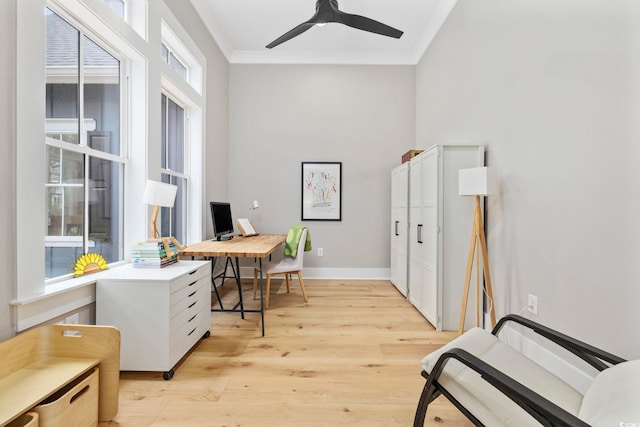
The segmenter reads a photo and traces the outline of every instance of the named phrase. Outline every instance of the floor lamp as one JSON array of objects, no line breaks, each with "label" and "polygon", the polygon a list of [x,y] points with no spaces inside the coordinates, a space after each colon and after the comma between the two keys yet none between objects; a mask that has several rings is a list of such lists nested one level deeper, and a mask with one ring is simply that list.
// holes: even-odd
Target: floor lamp
[{"label": "floor lamp", "polygon": [[475,210],[465,278],[464,290],[458,332],[463,334],[472,272],[475,258],[476,268],[476,320],[478,327],[480,323],[479,311],[480,297],[480,263],[478,257],[482,257],[482,269],[485,280],[486,292],[490,306],[489,311],[492,329],[496,323],[496,319],[487,251],[487,247],[481,208],[481,196],[497,194],[497,181],[493,169],[486,167],[459,169],[459,196],[475,196]]},{"label": "floor lamp", "polygon": [[162,241],[168,257],[171,253],[168,242],[172,242],[179,250],[184,247],[173,237],[163,237],[159,236],[158,230],[156,225],[160,207],[173,207],[174,205],[178,187],[175,185],[151,180],[147,180],[143,199],[144,203],[155,206],[151,218],[151,238],[147,241]]}]

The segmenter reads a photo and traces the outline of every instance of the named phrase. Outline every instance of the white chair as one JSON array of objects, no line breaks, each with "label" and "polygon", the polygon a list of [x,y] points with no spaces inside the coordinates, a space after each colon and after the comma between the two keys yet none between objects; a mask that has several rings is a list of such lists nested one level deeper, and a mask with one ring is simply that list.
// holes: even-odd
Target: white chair
[{"label": "white chair", "polygon": [[[266,278],[265,301],[265,308],[269,308],[269,302],[271,278],[276,275],[284,274],[288,294],[290,291],[290,274],[297,273],[298,278],[305,303],[308,301],[301,272],[303,268],[303,260],[305,244],[308,230],[304,229],[301,234],[295,257],[285,256],[277,263],[266,261],[262,263],[262,271]],[[260,266],[256,264],[254,268],[254,276],[253,289],[254,299],[256,299],[258,280],[258,275],[260,272]]]},{"label": "white chair", "polygon": [[[426,382],[419,402],[414,421],[414,427],[423,426],[428,405],[439,395],[443,395],[477,426],[565,426],[570,427],[636,425],[640,420],[640,360],[628,361],[517,315],[508,315],[501,319],[492,332],[477,328],[473,328],[440,349],[422,359],[423,372]],[[595,369],[596,375],[584,391],[578,391],[562,379],[560,372],[553,373],[498,339],[499,330],[508,322],[519,324],[571,353]]]}]

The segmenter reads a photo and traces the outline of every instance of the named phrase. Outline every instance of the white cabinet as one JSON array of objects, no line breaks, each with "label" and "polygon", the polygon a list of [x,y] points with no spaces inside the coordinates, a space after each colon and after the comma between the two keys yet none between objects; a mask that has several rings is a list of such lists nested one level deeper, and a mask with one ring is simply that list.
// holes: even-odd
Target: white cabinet
[{"label": "white cabinet", "polygon": [[210,278],[211,266],[209,261],[181,261],[164,268],[133,268],[130,264],[107,271],[96,283],[96,324],[117,326],[121,333],[121,348],[120,369],[124,371],[163,371],[165,380],[173,377],[173,367],[201,338],[209,336],[211,309],[211,300]]},{"label": "white cabinet", "polygon": [[404,296],[408,296],[407,289],[408,255],[408,234],[409,230],[408,223],[409,165],[405,163],[393,169],[391,173],[391,256],[390,264],[391,281]]},{"label": "white cabinet", "polygon": [[[484,146],[476,145],[471,146],[437,145],[424,151],[409,161],[409,216],[408,251],[409,257],[408,276],[408,295],[411,302],[437,330],[456,330],[458,326],[474,210],[474,197],[458,196],[458,169],[484,166]],[[468,322],[475,322],[473,310],[467,312]]]}]

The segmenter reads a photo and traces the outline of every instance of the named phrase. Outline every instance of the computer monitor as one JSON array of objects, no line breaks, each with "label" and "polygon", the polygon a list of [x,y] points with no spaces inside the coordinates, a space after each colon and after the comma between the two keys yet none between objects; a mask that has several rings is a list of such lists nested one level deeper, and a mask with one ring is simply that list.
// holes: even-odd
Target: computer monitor
[{"label": "computer monitor", "polygon": [[229,240],[234,236],[228,236],[234,232],[234,226],[231,212],[230,203],[222,202],[210,202],[211,213],[214,233],[216,240]]}]

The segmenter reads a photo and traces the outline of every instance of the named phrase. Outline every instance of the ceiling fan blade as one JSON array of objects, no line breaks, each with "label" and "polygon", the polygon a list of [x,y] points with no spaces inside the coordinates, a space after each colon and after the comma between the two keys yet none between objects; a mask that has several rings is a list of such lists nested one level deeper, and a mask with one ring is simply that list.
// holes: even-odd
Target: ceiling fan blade
[{"label": "ceiling fan blade", "polygon": [[339,11],[335,17],[336,21],[348,26],[358,29],[386,36],[398,39],[403,35],[403,32],[392,27],[372,19],[359,15],[349,14]]},{"label": "ceiling fan blade", "polygon": [[312,28],[316,23],[308,21],[297,26],[291,30],[279,37],[275,40],[267,45],[265,46],[270,49],[295,37]]}]

